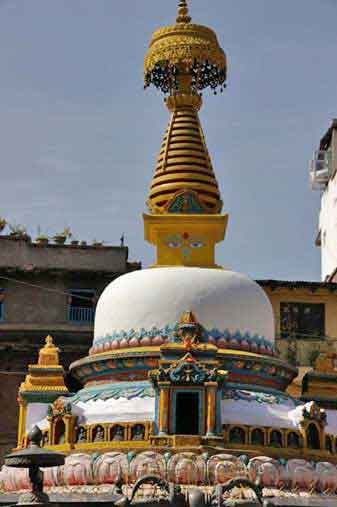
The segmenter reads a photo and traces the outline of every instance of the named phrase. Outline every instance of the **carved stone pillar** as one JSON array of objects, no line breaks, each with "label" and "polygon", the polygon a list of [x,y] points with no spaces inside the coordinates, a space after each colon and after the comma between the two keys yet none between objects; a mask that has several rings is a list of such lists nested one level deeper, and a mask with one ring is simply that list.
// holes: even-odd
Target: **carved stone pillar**
[{"label": "carved stone pillar", "polygon": [[206,436],[216,436],[216,394],[218,385],[217,382],[205,382],[207,401],[207,406],[206,411],[207,409],[206,426]]},{"label": "carved stone pillar", "polygon": [[170,382],[159,382],[158,387],[160,391],[159,404],[159,412],[158,423],[159,435],[168,435],[169,425],[169,394]]}]

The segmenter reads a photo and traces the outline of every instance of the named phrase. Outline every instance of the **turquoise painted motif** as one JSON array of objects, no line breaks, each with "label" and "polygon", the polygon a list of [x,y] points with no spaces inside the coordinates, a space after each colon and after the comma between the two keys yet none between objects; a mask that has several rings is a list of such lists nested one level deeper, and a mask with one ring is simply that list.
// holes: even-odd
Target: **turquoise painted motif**
[{"label": "turquoise painted motif", "polygon": [[100,389],[98,388],[93,388],[83,389],[70,398],[67,398],[67,402],[75,405],[80,402],[84,402],[102,400],[125,398],[129,400],[139,398],[154,397],[155,393],[154,390],[149,382],[141,382],[135,385],[132,381],[129,383],[125,383],[110,385],[104,387]]},{"label": "turquoise painted motif", "polygon": [[170,205],[168,209],[168,213],[191,214],[201,214],[205,213],[205,211],[199,202],[196,194],[188,192],[185,192],[178,195],[173,201]]},{"label": "turquoise painted motif", "polygon": [[[76,404],[79,402],[84,402],[102,400],[125,398],[129,400],[137,398],[155,397],[155,391],[150,382],[145,381],[135,384],[132,382],[125,382],[108,386],[83,389],[74,395],[66,398],[67,403]],[[270,393],[258,391],[252,391],[243,389],[227,388],[222,391],[222,400],[230,399],[238,401],[242,401],[273,404],[289,403],[290,402],[295,406],[301,402],[294,400],[290,397],[277,392]]]},{"label": "turquoise painted motif", "polygon": [[294,407],[304,404],[298,399],[294,398],[290,395],[282,392],[276,389],[264,386],[261,392],[261,385],[251,384],[235,383],[228,382],[226,385],[227,392],[232,391],[244,392],[245,394],[250,393],[253,395],[260,395],[260,394],[264,395],[273,396],[280,400],[280,402],[286,403],[290,403]]},{"label": "turquoise painted motif", "polygon": [[[90,351],[91,355],[121,348],[135,347],[157,345],[161,345],[167,342],[176,340],[177,335],[179,328],[179,323],[172,325],[168,325],[161,329],[154,327],[149,330],[142,329],[138,331],[132,329],[128,331],[115,331],[108,335],[95,339],[93,346]],[[210,330],[203,329],[203,341],[211,343],[221,348],[242,350],[254,352],[259,352],[268,355],[275,355],[276,351],[274,346],[263,337],[247,333],[243,334],[239,331],[232,333],[228,330],[221,331],[214,328]]]},{"label": "turquoise painted motif", "polygon": [[270,394],[262,392],[254,392],[242,390],[230,389],[228,390],[224,390],[222,394],[222,400],[231,399],[237,401],[257,402],[261,404],[266,403],[271,405],[284,403],[286,401],[290,401],[286,397],[279,395]]}]

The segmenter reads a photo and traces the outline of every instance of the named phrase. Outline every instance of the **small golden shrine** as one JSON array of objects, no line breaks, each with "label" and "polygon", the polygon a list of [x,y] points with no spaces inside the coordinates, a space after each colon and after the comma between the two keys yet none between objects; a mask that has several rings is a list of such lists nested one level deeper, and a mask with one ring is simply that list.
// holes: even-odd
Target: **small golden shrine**
[{"label": "small golden shrine", "polygon": [[64,369],[59,363],[59,350],[54,344],[51,336],[47,336],[45,340],[45,344],[39,351],[38,363],[29,365],[27,375],[24,382],[20,386],[18,396],[18,400],[20,409],[19,418],[18,441],[18,447],[23,442],[25,434],[25,428],[27,413],[27,407],[30,403],[47,402],[53,402],[61,395],[69,393],[64,381]]}]

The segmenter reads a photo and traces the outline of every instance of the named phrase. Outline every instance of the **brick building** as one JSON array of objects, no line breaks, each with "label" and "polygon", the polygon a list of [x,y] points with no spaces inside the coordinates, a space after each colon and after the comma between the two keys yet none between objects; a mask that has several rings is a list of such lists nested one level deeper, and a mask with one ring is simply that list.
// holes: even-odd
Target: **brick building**
[{"label": "brick building", "polygon": [[[0,402],[3,412],[0,422],[0,456],[8,449],[16,445],[17,407],[15,402],[19,385],[23,380],[27,370],[27,365],[34,361],[46,335],[50,334],[61,349],[61,362],[67,368],[71,362],[86,355],[92,342],[95,305],[98,298],[108,283],[122,274],[140,268],[139,263],[128,263],[128,248],[124,246],[117,247],[58,244],[38,244],[25,235],[0,235]],[[72,383],[72,379],[67,380]]]}]

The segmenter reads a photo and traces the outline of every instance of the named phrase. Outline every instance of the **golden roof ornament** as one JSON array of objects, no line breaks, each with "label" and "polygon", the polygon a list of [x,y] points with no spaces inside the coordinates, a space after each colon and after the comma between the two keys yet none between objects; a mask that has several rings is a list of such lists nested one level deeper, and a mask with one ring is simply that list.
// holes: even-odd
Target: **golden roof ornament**
[{"label": "golden roof ornament", "polygon": [[226,56],[219,44],[215,32],[207,27],[191,23],[186,0],[181,0],[178,7],[178,16],[175,25],[161,28],[154,32],[144,63],[144,83],[146,88],[152,84],[164,93],[174,94],[184,92],[198,93],[207,88],[211,88],[216,93],[219,87],[221,92],[226,85],[227,69]]}]

